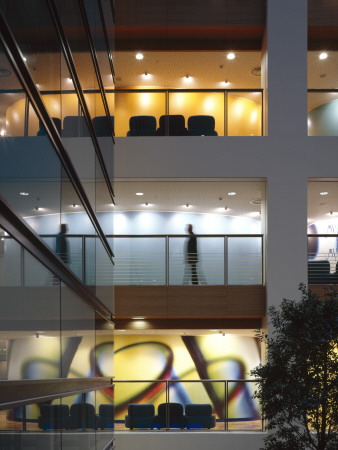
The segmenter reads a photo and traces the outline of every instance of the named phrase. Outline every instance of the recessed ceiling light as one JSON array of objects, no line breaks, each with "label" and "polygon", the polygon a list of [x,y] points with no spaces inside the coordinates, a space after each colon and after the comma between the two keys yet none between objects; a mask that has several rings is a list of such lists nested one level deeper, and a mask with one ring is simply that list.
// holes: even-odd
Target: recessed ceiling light
[{"label": "recessed ceiling light", "polygon": [[78,205],[74,203],[72,205],[73,209],[74,208],[78,207]]},{"label": "recessed ceiling light", "polygon": [[225,206],[224,209],[226,212],[228,209],[228,207]]},{"label": "recessed ceiling light", "polygon": [[152,76],[147,72],[145,72],[143,75],[144,78],[148,79]]},{"label": "recessed ceiling light", "polygon": [[30,194],[27,192],[20,192],[20,195],[23,196],[27,196]]},{"label": "recessed ceiling light", "polygon": [[0,136],[3,137],[6,135],[6,132],[3,128],[0,132]]},{"label": "recessed ceiling light", "polygon": [[327,193],[329,192],[324,191],[319,193],[321,194],[320,195],[324,196],[329,194]]},{"label": "recessed ceiling light", "polygon": [[142,196],[145,195],[141,192],[137,192],[136,195],[138,196]]},{"label": "recessed ceiling light", "polygon": [[37,207],[33,208],[37,211],[38,211],[42,208]]},{"label": "recessed ceiling light", "polygon": [[145,57],[144,56],[142,53],[137,53],[135,57],[136,57],[137,60],[141,60]]},{"label": "recessed ceiling light", "polygon": [[132,320],[143,320],[146,318],[142,317],[133,317]]},{"label": "recessed ceiling light", "polygon": [[326,52],[322,52],[321,54],[320,52],[319,59],[323,60],[327,59],[328,55]]},{"label": "recessed ceiling light", "polygon": [[189,203],[187,203],[184,205],[188,208],[190,206]]},{"label": "recessed ceiling light", "polygon": [[229,197],[230,196],[232,196],[236,195],[236,192],[228,192]]},{"label": "recessed ceiling light", "polygon": [[145,202],[144,206],[145,205],[146,206],[150,206],[148,202]]},{"label": "recessed ceiling light", "polygon": [[227,54],[227,58],[228,60],[232,60],[235,59],[235,54],[232,52],[231,52]]},{"label": "recessed ceiling light", "polygon": [[222,84],[226,86],[230,84],[231,83],[227,80],[223,81]]}]

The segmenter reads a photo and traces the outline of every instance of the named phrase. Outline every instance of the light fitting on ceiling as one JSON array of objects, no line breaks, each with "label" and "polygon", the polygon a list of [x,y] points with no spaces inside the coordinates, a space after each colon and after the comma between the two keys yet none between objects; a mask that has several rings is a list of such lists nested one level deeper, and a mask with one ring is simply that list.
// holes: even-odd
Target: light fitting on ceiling
[{"label": "light fitting on ceiling", "polygon": [[228,207],[225,206],[224,209],[226,211],[228,211]]},{"label": "light fitting on ceiling", "polygon": [[141,192],[136,192],[136,196],[142,196],[145,195]]},{"label": "light fitting on ceiling", "polygon": [[231,52],[227,54],[227,58],[228,60],[232,60],[235,59],[235,54],[232,52]]},{"label": "light fitting on ceiling", "polygon": [[189,203],[186,203],[185,207],[186,206],[188,208],[190,206]]},{"label": "light fitting on ceiling", "polygon": [[73,203],[72,206],[74,208],[78,207],[79,206],[75,203]]},{"label": "light fitting on ceiling", "polygon": [[227,80],[226,80],[222,82],[225,86],[229,85],[231,83]]},{"label": "light fitting on ceiling", "polygon": [[235,192],[231,191],[233,192],[228,192],[229,197],[230,196],[232,196],[236,195],[236,192]]},{"label": "light fitting on ceiling", "polygon": [[23,196],[27,196],[30,194],[27,192],[22,191],[21,193],[20,191],[20,195]]},{"label": "light fitting on ceiling", "polygon": [[40,208],[36,206],[34,209],[37,211],[41,210],[40,209]]},{"label": "light fitting on ceiling", "polygon": [[144,56],[142,53],[137,53],[135,57],[137,60],[143,60]]},{"label": "light fitting on ceiling", "polygon": [[144,78],[148,79],[152,76],[147,72],[145,72],[143,75]]},{"label": "light fitting on ceiling", "polygon": [[186,76],[185,74],[184,80],[185,82],[190,83],[192,81],[192,77],[191,76],[187,74]]},{"label": "light fitting on ceiling", "polygon": [[149,203],[147,202],[145,202],[145,206],[149,206]]},{"label": "light fitting on ceiling", "polygon": [[6,131],[3,129],[1,129],[0,134],[1,138],[2,137],[6,136]]},{"label": "light fitting on ceiling", "polygon": [[321,54],[320,52],[319,58],[320,60],[324,60],[327,59],[328,55],[326,52],[322,52]]},{"label": "light fitting on ceiling", "polygon": [[321,194],[320,195],[324,196],[329,194],[327,193],[329,192],[324,191],[319,193]]}]

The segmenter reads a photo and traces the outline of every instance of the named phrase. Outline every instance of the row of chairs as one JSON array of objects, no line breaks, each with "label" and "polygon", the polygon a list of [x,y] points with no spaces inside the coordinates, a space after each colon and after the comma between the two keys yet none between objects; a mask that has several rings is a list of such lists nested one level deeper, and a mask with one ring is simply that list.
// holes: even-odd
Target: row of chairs
[{"label": "row of chairs", "polygon": [[159,127],[156,129],[156,118],[153,116],[134,116],[130,117],[129,124],[130,129],[127,133],[127,136],[163,136],[167,135],[172,136],[217,136],[218,134],[215,130],[215,117],[208,115],[198,115],[190,116],[187,123],[188,127],[187,129],[185,125],[185,117],[182,115],[162,115],[159,120]]},{"label": "row of chairs", "polygon": [[[159,127],[157,128],[156,118],[152,116],[141,115],[129,117],[129,130],[126,136],[163,136],[167,135],[172,136],[217,136],[218,134],[215,130],[215,117],[208,115],[200,115],[190,116],[187,123],[188,129],[185,125],[185,119],[183,115],[162,115],[159,120]],[[83,116],[66,116],[63,120],[63,126],[60,118],[51,118],[60,134],[62,133],[62,137],[89,137],[90,135],[87,124]],[[98,116],[92,119],[92,123],[97,137],[104,137],[111,136],[111,130],[106,116]],[[41,122],[36,136],[45,136],[46,132]],[[114,116],[111,116],[112,126],[114,130]]]},{"label": "row of chairs", "polygon": [[[66,116],[63,120],[63,128],[62,125],[61,119],[53,117],[52,119],[60,135],[62,131],[62,137],[90,137],[89,130],[84,116]],[[98,116],[92,119],[92,123],[97,137],[106,137],[111,136],[111,130],[106,116]],[[39,124],[39,129],[36,136],[45,136],[46,132],[41,122]],[[114,116],[111,116],[112,126],[114,130]]]},{"label": "row of chairs", "polygon": [[114,405],[110,404],[101,404],[99,407],[99,415],[95,414],[95,408],[92,404],[86,403],[81,403],[77,404],[73,404],[69,409],[69,405],[40,405],[40,415],[38,418],[38,427],[43,430],[58,429],[80,429],[84,428],[101,429],[114,428]]},{"label": "row of chairs", "polygon": [[158,407],[158,414],[155,416],[155,409],[153,404],[128,404],[128,415],[125,416],[125,426],[130,429],[139,428],[159,428],[157,429],[166,428],[167,422],[170,428],[190,429],[193,428],[214,428],[216,425],[216,419],[214,414],[212,414],[212,408],[210,404],[185,404],[185,412],[181,403],[161,403]]}]

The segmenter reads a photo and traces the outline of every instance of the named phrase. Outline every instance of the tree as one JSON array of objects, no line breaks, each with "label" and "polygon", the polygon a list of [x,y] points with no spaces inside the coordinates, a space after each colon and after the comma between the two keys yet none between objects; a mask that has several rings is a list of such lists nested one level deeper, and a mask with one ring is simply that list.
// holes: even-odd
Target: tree
[{"label": "tree", "polygon": [[338,386],[337,381],[338,357],[338,292],[332,288],[328,289],[321,300],[315,293],[306,290],[305,285],[301,284],[299,288],[301,292],[301,299],[297,301],[284,299],[279,308],[269,307],[272,330],[271,337],[258,329],[255,335],[266,344],[267,354],[267,363],[256,367],[250,374],[261,380],[254,395],[261,405],[268,432],[265,442],[265,450],[338,450]]}]

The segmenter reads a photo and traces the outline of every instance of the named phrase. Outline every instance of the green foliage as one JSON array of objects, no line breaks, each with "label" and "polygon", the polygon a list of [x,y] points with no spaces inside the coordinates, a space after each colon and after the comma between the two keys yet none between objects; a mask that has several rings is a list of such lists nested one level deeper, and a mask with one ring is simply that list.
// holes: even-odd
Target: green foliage
[{"label": "green foliage", "polygon": [[304,285],[300,285],[301,299],[297,301],[284,299],[279,308],[269,307],[272,332],[269,336],[258,330],[256,334],[259,339],[266,344],[267,354],[267,364],[256,367],[250,374],[261,380],[254,395],[261,405],[268,432],[265,442],[265,450],[338,450],[338,386],[337,382],[338,360],[337,356],[338,344],[338,292],[333,289],[328,290],[322,300],[317,295],[307,290]]}]

